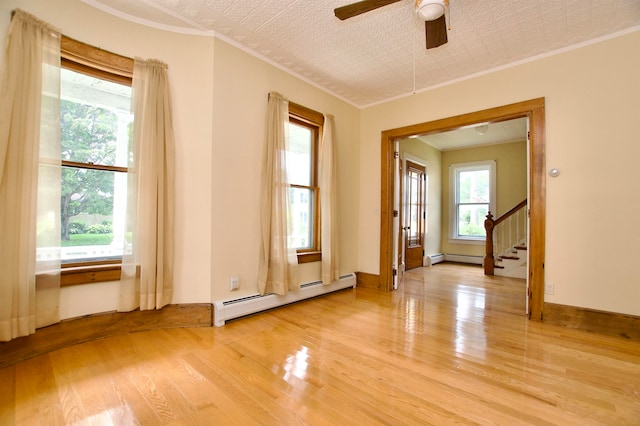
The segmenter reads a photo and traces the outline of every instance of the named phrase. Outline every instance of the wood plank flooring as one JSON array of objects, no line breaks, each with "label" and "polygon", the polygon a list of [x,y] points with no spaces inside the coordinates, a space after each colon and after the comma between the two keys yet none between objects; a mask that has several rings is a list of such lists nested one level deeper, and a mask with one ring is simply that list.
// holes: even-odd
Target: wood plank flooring
[{"label": "wood plank flooring", "polygon": [[640,425],[640,343],[526,320],[524,313],[525,288],[523,280],[484,276],[481,267],[440,264],[407,272],[403,286],[392,294],[366,288],[352,289],[234,321],[221,328],[183,328],[149,331],[111,337],[66,348],[0,369],[0,425],[154,425],[158,424],[313,425],[435,424]]}]

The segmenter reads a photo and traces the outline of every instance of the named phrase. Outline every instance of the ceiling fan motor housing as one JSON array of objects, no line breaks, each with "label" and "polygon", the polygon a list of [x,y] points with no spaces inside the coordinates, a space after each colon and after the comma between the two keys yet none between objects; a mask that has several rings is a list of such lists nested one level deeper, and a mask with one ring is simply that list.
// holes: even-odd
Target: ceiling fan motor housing
[{"label": "ceiling fan motor housing", "polygon": [[415,0],[415,10],[417,15],[421,20],[426,21],[432,21],[437,19],[441,17],[445,12],[445,0]]}]

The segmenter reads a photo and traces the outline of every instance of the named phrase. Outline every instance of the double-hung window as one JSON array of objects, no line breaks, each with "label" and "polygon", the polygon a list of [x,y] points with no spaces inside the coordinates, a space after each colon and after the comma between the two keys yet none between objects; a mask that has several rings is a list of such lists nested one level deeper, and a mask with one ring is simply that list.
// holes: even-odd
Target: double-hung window
[{"label": "double-hung window", "polygon": [[62,270],[61,285],[65,285],[119,279],[125,239],[125,219],[127,195],[127,175],[129,144],[133,131],[133,117],[131,111],[131,76],[126,68],[132,67],[133,60],[100,50],[63,36],[60,82],[61,156],[61,262]]},{"label": "double-hung window", "polygon": [[320,225],[319,214],[318,161],[319,140],[323,124],[323,118],[321,114],[299,105],[289,102],[289,112],[288,135],[286,161],[290,188],[289,199],[291,206],[291,221],[293,228],[293,246],[297,250],[299,263],[321,260],[320,255],[319,229]]},{"label": "double-hung window", "polygon": [[468,163],[451,164],[450,169],[450,192],[451,196],[450,211],[450,239],[458,243],[465,242],[469,243],[478,242],[484,242],[485,236],[484,221],[489,211],[495,212],[496,198],[496,162],[493,160]]}]

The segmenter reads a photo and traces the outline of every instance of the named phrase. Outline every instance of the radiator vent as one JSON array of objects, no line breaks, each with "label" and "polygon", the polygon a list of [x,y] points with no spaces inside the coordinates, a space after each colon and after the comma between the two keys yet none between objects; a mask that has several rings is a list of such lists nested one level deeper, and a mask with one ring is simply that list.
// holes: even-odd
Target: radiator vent
[{"label": "radiator vent", "polygon": [[355,273],[352,273],[340,276],[340,278],[329,285],[323,285],[321,281],[316,281],[308,283],[302,284],[299,290],[290,292],[283,296],[273,294],[269,294],[262,296],[258,294],[248,296],[214,303],[214,321],[216,326],[223,326],[227,320],[233,319],[303,300],[351,287],[355,289],[356,283],[356,278]]},{"label": "radiator vent", "polygon": [[226,301],[222,302],[224,306],[244,302],[250,300],[256,299],[262,297],[262,296],[256,294],[256,295],[249,296],[241,298]]},{"label": "radiator vent", "polygon": [[302,288],[300,289],[305,288],[317,285],[321,285],[323,283],[320,281],[315,281],[310,283],[302,284],[300,287]]}]

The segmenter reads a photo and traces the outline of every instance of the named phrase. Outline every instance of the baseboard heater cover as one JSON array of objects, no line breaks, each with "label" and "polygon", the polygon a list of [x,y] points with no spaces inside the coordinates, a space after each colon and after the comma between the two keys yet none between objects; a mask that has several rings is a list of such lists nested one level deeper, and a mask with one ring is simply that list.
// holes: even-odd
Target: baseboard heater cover
[{"label": "baseboard heater cover", "polygon": [[431,266],[444,261],[446,256],[442,253],[438,253],[436,254],[428,255],[427,257],[428,261],[426,266]]},{"label": "baseboard heater cover", "polygon": [[262,296],[257,294],[225,301],[214,302],[214,322],[217,327],[223,326],[227,320],[233,319],[259,312],[303,300],[351,287],[356,288],[356,277],[355,273],[351,273],[343,275],[337,280],[326,286],[320,281],[302,284],[300,289],[296,291],[292,291],[283,296],[273,294],[269,294]]}]

